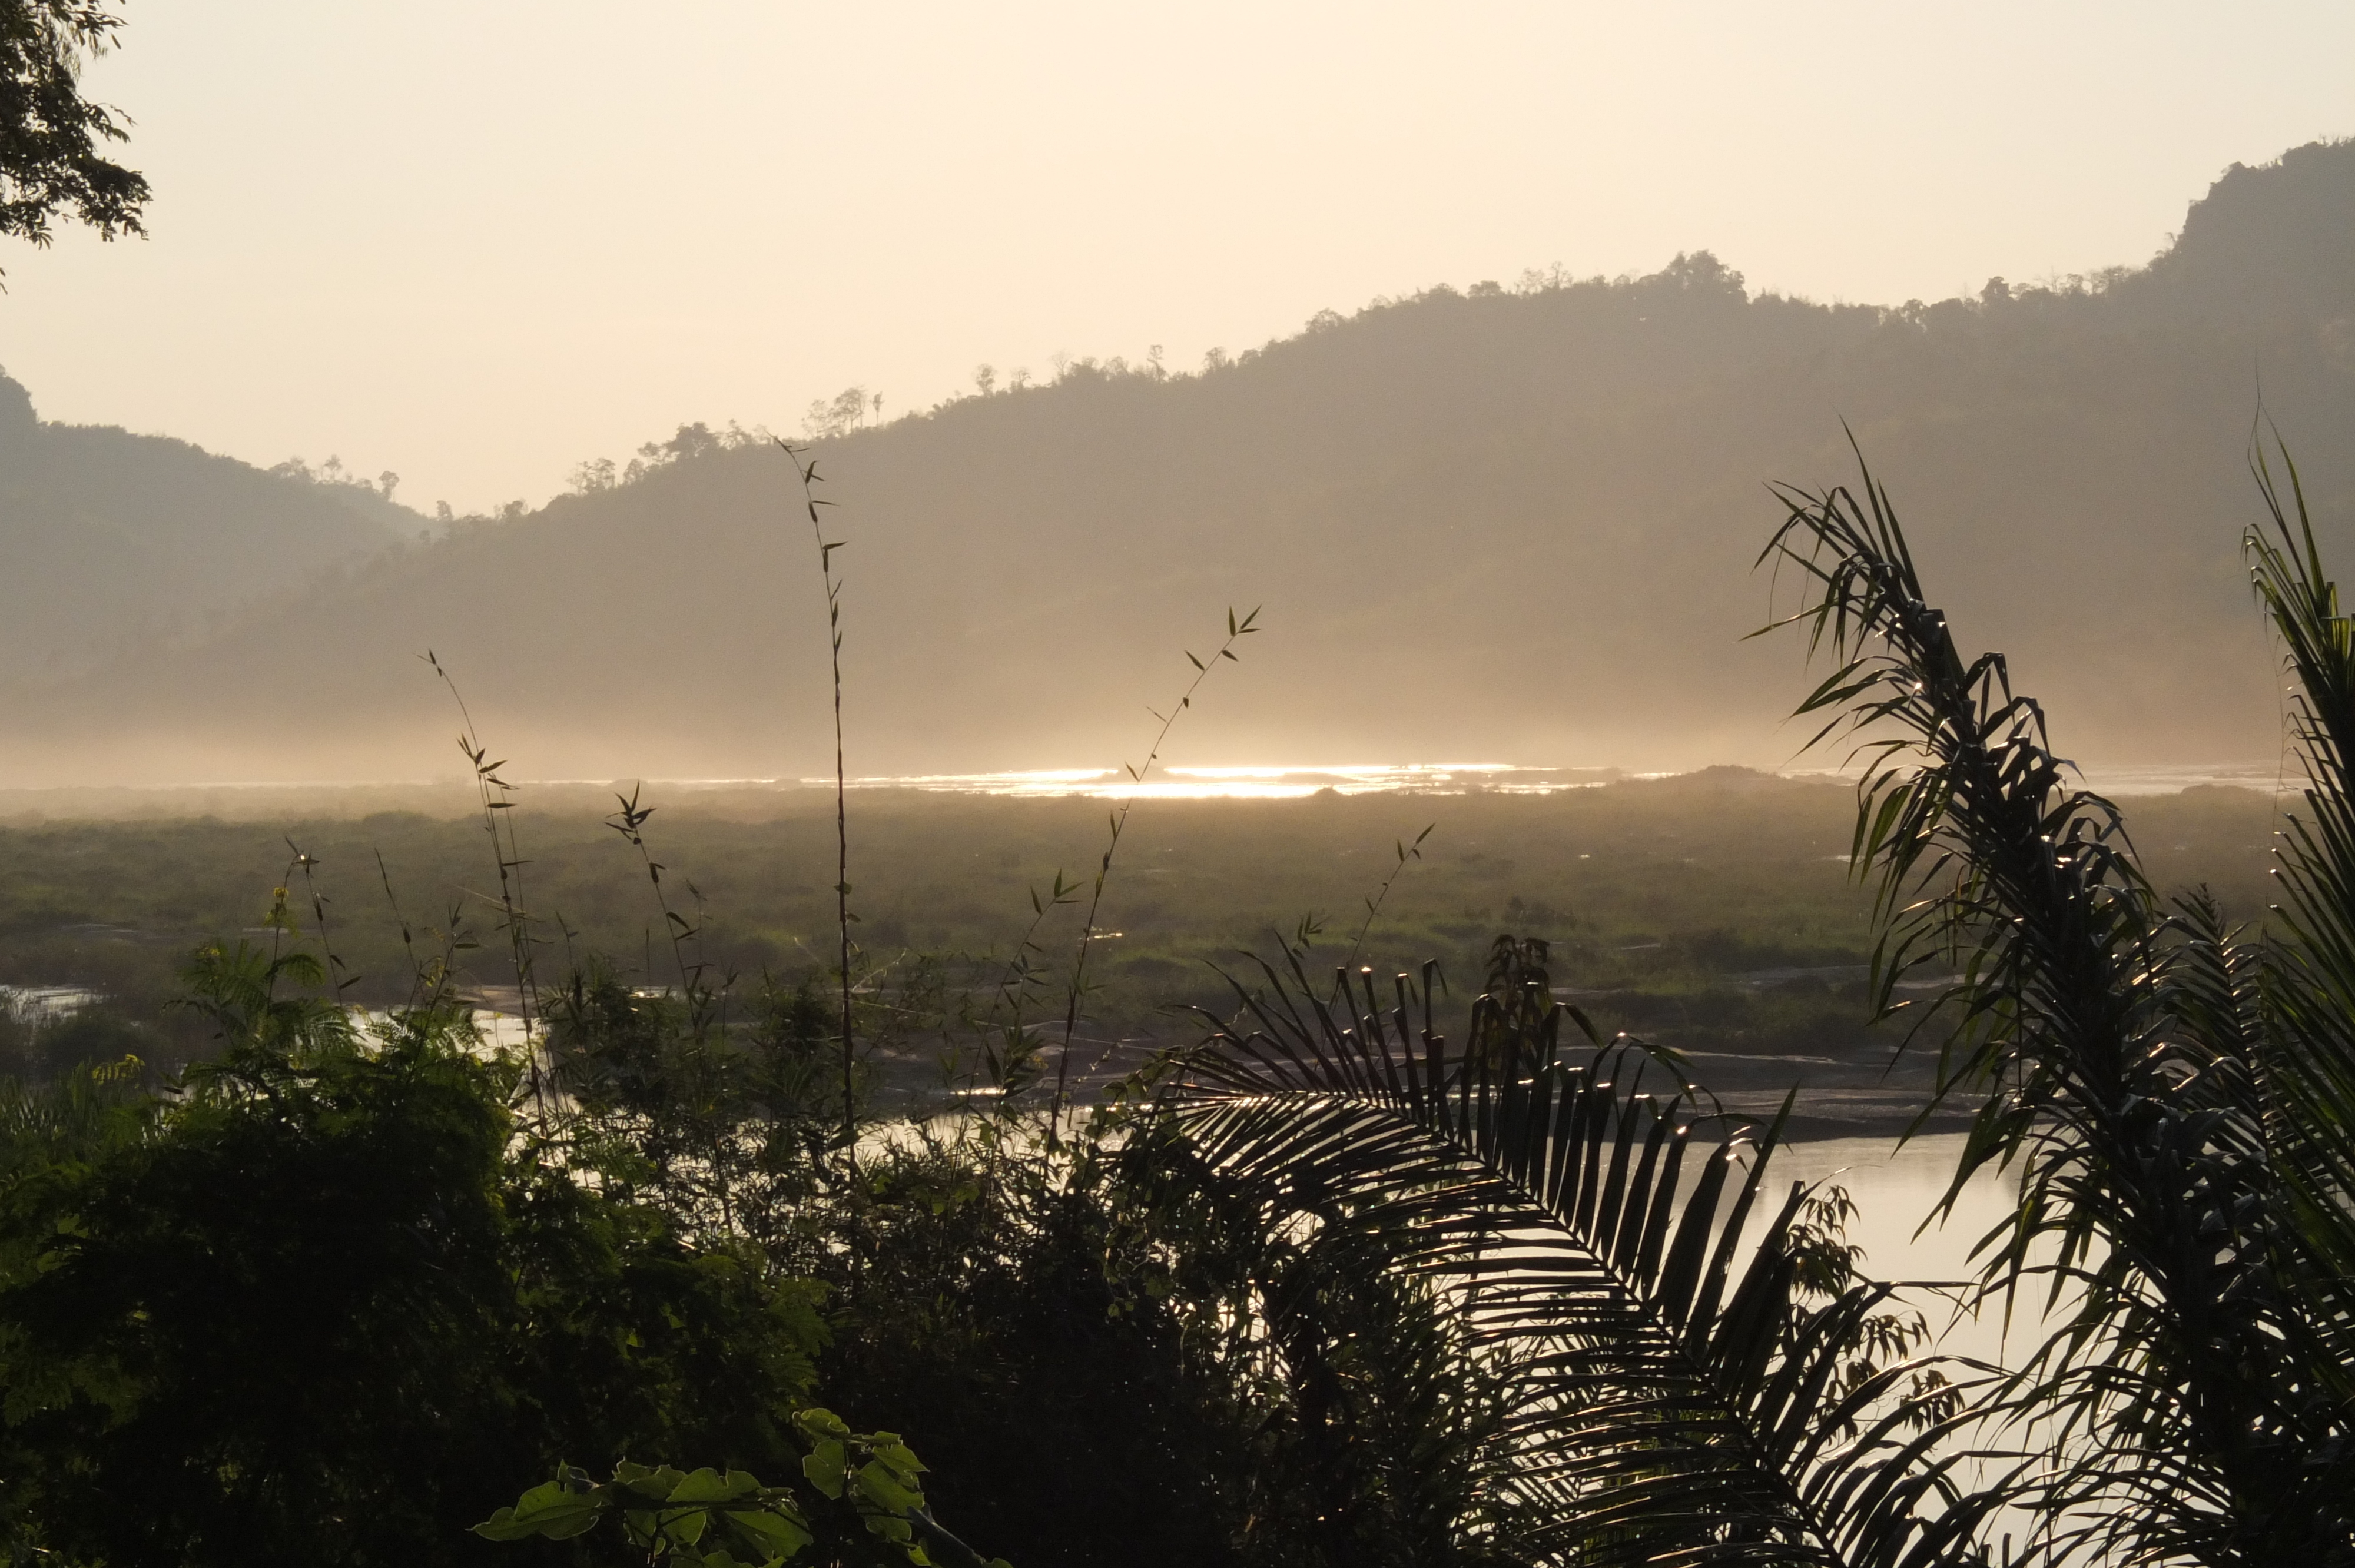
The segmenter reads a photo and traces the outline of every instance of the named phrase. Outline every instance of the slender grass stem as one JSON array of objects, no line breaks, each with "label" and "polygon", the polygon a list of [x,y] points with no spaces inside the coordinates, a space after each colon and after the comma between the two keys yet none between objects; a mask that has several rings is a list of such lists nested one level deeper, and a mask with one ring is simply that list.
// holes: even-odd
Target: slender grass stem
[{"label": "slender grass stem", "polygon": [[346,965],[333,948],[330,937],[326,895],[318,890],[314,870],[321,862],[299,848],[289,836],[285,841],[292,854],[290,871],[299,871],[314,915],[330,1000],[341,1006],[344,993],[364,978],[356,972],[346,978]]},{"label": "slender grass stem", "polygon": [[[379,879],[389,908],[397,927],[412,980],[406,1005],[410,1012],[439,1006],[445,999],[456,954],[466,943],[461,933],[461,906],[453,905],[448,927],[442,934],[442,952],[430,963],[417,957],[416,931],[405,915],[392,884],[388,864],[380,849],[372,852],[379,872]],[[430,927],[426,928],[428,937],[435,934]]]},{"label": "slender grass stem", "polygon": [[687,885],[690,895],[696,897],[698,917],[693,922],[671,908],[663,882],[664,864],[654,861],[642,830],[655,808],[641,805],[642,782],[626,797],[616,795],[620,809],[604,821],[637,850],[647,874],[674,956],[694,1038],[700,1043],[706,1036],[710,1020],[709,990],[703,979],[710,965],[704,958],[689,959],[687,943],[700,941],[702,934],[702,903],[691,881]]},{"label": "slender grass stem", "polygon": [[1344,969],[1353,969],[1366,938],[1394,884],[1410,861],[1421,859],[1421,846],[1435,828],[1435,822],[1425,826],[1411,843],[1400,840],[1396,844],[1397,862],[1375,895],[1366,900],[1367,915],[1355,938],[1344,966]]},{"label": "slender grass stem", "polygon": [[1062,871],[1058,867],[1049,892],[1043,898],[1034,885],[1029,891],[1035,916],[1017,943],[997,987],[997,1001],[1012,1006],[1014,1022],[1018,1027],[1023,1003],[1040,973],[1031,957],[1043,951],[1037,936],[1051,910],[1075,904],[1080,884],[1065,882]]},{"label": "slender grass stem", "polygon": [[815,485],[821,481],[814,459],[805,461],[805,448],[796,448],[780,438],[777,443],[794,463],[818,551],[827,609],[832,681],[832,707],[836,759],[837,866],[837,895],[839,944],[842,1134],[845,1160],[849,1170],[856,1171],[855,1045],[851,926],[855,918],[848,905],[851,887],[847,874],[847,799],[841,662],[841,582],[831,568],[832,554],[847,541],[826,541],[818,507],[831,503],[815,497]]},{"label": "slender grass stem", "polygon": [[[1132,791],[1109,818],[1109,835],[1092,886],[1090,900],[1073,962],[1049,1119],[1050,1143],[1057,1138],[1067,1095],[1070,1055],[1085,985],[1085,973],[1097,927],[1103,893],[1136,795]],[[1178,702],[1165,715],[1147,708],[1162,725],[1142,766],[1123,764],[1132,784],[1141,786],[1157,760],[1177,719],[1190,707],[1192,699],[1211,669],[1222,661],[1239,661],[1233,646],[1243,637],[1256,632],[1257,608],[1239,620],[1230,607],[1225,641],[1207,662],[1187,652],[1186,656],[1196,673]]]},{"label": "slender grass stem", "polygon": [[506,762],[489,760],[464,698],[451,674],[430,649],[421,657],[448,689],[461,714],[463,729],[457,740],[472,768],[486,833],[491,841],[499,877],[499,903],[517,988],[517,1001],[527,1082],[535,1110],[544,1126],[548,1113],[547,1086],[539,1064],[533,1023],[538,1010],[528,917],[524,906],[522,871],[527,862],[522,857],[512,815],[514,802],[507,799],[517,788],[497,773]]}]

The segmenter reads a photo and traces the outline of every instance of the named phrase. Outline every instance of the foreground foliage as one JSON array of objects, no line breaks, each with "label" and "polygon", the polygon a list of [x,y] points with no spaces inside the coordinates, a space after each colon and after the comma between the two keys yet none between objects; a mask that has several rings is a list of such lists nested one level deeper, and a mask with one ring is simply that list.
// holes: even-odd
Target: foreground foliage
[{"label": "foreground foliage", "polygon": [[925,1467],[894,1433],[857,1434],[830,1411],[811,1408],[794,1418],[810,1448],[800,1467],[806,1488],[766,1487],[749,1472],[649,1467],[624,1461],[603,1485],[575,1467],[562,1467],[556,1479],[531,1489],[474,1529],[489,1541],[572,1540],[615,1522],[625,1542],[651,1563],[692,1563],[708,1568],[778,1567],[816,1542],[811,1501],[841,1505],[876,1538],[900,1549],[912,1568],[1007,1568],[1001,1558],[988,1564],[931,1518],[920,1479]]},{"label": "foreground foliage", "polygon": [[2000,654],[1963,662],[1943,616],[1928,606],[1884,490],[1790,495],[1791,517],[1775,547],[1816,586],[1804,624],[1841,662],[1805,705],[1861,732],[1876,760],[1861,786],[1856,861],[1877,869],[1889,927],[1875,964],[1884,1009],[1905,977],[1962,970],[1942,1004],[1941,1091],[1977,1107],[1955,1183],[1998,1164],[2019,1171],[2022,1203],[1990,1245],[1983,1290],[2008,1304],[2023,1290],[2060,1305],[2043,1340],[2001,1391],[2012,1420],[2036,1436],[2046,1467],[2026,1492],[2062,1549],[2105,1560],[2257,1563],[2355,1561],[2355,627],[2341,609],[2286,453],[2286,491],[2260,450],[2254,468],[2272,525],[2246,536],[2253,577],[2295,679],[2292,728],[2307,785],[2276,851],[2285,903],[2276,930],[2261,938],[2228,927],[2201,895],[2167,904],[2141,871],[2116,807],[2069,784],[2034,701],[2014,694]]},{"label": "foreground foliage", "polygon": [[79,79],[83,58],[106,51],[123,19],[105,5],[87,0],[0,0],[0,234],[44,245],[49,242],[51,219],[68,213],[111,240],[117,233],[142,234],[142,211],[150,193],[144,177],[99,154],[101,143],[125,139],[124,121],[117,112],[84,98]]},{"label": "foreground foliage", "polygon": [[318,971],[307,956],[211,950],[191,970],[193,992],[229,1027],[224,1051],[168,1099],[139,1095],[97,1073],[53,1099],[47,1118],[20,1118],[0,1199],[0,1430],[7,1512],[18,1542],[83,1562],[442,1563],[481,1554],[466,1527],[574,1453],[703,1452],[779,1469],[802,1459],[788,1413],[808,1403],[824,1330],[818,1289],[724,1250],[689,1246],[660,1211],[605,1196],[569,1176],[517,1123],[514,1065],[480,1058],[463,1012],[442,1005],[413,1012],[364,1038],[339,1010],[285,990]]}]

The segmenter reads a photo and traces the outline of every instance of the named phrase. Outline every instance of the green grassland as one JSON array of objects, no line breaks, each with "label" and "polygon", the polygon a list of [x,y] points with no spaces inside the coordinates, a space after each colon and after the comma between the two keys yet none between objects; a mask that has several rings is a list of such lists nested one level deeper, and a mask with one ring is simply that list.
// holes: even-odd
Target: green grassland
[{"label": "green grassland", "polygon": [[[1870,895],[1847,872],[1854,800],[1847,785],[1726,769],[1550,793],[1324,795],[1292,800],[1145,800],[1135,808],[1104,895],[1082,1035],[1090,1042],[1175,1042],[1193,1028],[1191,1007],[1224,1010],[1229,994],[1218,970],[1311,927],[1313,966],[1346,960],[1383,881],[1397,874],[1359,957],[1383,973],[1437,958],[1458,1003],[1477,990],[1484,948],[1501,931],[1553,942],[1553,980],[1597,1021],[1693,1053],[1702,1077],[1738,1088],[1786,1082],[1759,1062],[1884,1067],[1897,1031],[1866,1027],[1863,970],[1872,948]],[[295,848],[313,857],[336,951],[361,977],[354,1000],[397,1001],[412,976],[385,884],[425,948],[455,914],[483,946],[462,955],[466,980],[493,994],[514,980],[496,933],[496,864],[481,824],[459,792],[418,789],[119,799],[99,814],[0,823],[0,981],[85,984],[109,993],[109,1012],[166,1059],[202,1047],[165,1008],[181,956],[206,939],[272,939],[261,924]],[[952,982],[986,986],[1032,923],[1031,892],[1092,876],[1107,835],[1107,803],[1083,799],[1004,799],[880,789],[851,796],[852,876],[861,948],[889,978],[930,960]],[[744,985],[824,970],[834,948],[832,793],[815,789],[682,789],[647,793],[658,810],[645,831],[676,907],[703,910],[704,956]],[[544,934],[542,980],[593,952],[652,985],[677,977],[643,862],[602,821],[610,791],[550,785],[518,795],[525,900]],[[2206,885],[2240,920],[2264,916],[2274,803],[2254,791],[2211,788],[2126,800],[2129,826],[2152,877],[2169,888]],[[1050,909],[1037,932],[1045,963],[1068,970],[1084,904]],[[1430,826],[1419,857],[1401,864],[1397,846]],[[299,876],[290,900],[308,932],[314,924]],[[103,802],[44,801],[91,813]]]}]

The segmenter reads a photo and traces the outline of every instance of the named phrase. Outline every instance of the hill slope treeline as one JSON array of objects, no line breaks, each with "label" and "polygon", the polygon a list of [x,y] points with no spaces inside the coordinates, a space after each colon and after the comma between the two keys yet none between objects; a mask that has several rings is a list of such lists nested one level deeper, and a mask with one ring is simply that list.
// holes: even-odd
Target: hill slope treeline
[{"label": "hill slope treeline", "polygon": [[19,678],[52,679],[128,660],[132,664],[221,630],[238,611],[300,591],[325,573],[362,561],[416,531],[425,521],[376,488],[354,482],[322,482],[293,466],[269,472],[170,439],[40,421],[25,387],[0,373],[0,664]]},{"label": "hill slope treeline", "polygon": [[[2064,753],[2113,761],[2267,757],[2278,744],[2277,680],[2250,604],[2237,533],[2254,514],[2243,461],[2259,392],[2304,463],[2317,513],[2342,546],[2355,529],[2355,143],[2304,146],[2265,168],[2233,168],[2190,210],[2177,243],[2146,268],[1923,305],[1833,306],[1758,293],[1706,253],[1640,280],[1530,280],[1381,302],[1192,375],[1079,361],[1050,383],[975,396],[819,448],[847,577],[845,662],[855,771],[1109,764],[1135,749],[1231,606],[1263,605],[1266,630],[1206,695],[1184,748],[1200,760],[1470,759],[1663,766],[1785,759],[1799,736],[1776,724],[1803,686],[1794,644],[1740,640],[1767,617],[1771,585],[1750,567],[1781,512],[1763,484],[1850,479],[1843,419],[1892,490],[1930,580],[1969,641],[2007,648],[2019,681],[2052,705]],[[791,470],[771,449],[693,441],[638,479],[382,559],[343,581],[285,598],[198,647],[16,689],[5,698],[19,779],[420,776],[449,769],[450,708],[414,655],[429,646],[460,674],[496,747],[529,776],[751,776],[817,771],[828,742],[821,592]]]}]

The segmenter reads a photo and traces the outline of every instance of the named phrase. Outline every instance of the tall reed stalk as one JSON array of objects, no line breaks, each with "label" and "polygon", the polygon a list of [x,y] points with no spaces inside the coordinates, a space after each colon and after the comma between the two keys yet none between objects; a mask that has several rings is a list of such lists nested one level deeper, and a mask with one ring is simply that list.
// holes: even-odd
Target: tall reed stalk
[{"label": "tall reed stalk", "polygon": [[448,689],[461,714],[463,729],[456,741],[470,763],[485,831],[492,845],[499,880],[498,902],[517,988],[517,1005],[524,1044],[527,1079],[536,1111],[544,1120],[547,1113],[546,1083],[540,1068],[533,1025],[538,1008],[528,916],[524,905],[522,870],[527,862],[521,854],[512,815],[514,802],[506,798],[518,788],[500,776],[505,760],[490,761],[465,700],[451,674],[430,648],[421,657]]},{"label": "tall reed stalk", "polygon": [[317,886],[314,872],[320,862],[295,844],[290,836],[285,839],[292,856],[286,879],[290,884],[295,873],[300,873],[306,896],[311,905],[323,961],[324,980],[329,992],[328,1000],[341,1006],[345,992],[359,983],[362,976],[356,972],[346,974],[348,967],[333,948],[330,937],[326,895]]},{"label": "tall reed stalk", "polygon": [[411,979],[404,1010],[412,1012],[439,1008],[447,999],[458,953],[476,946],[464,932],[462,904],[453,903],[449,910],[446,927],[437,933],[430,927],[425,929],[428,936],[440,935],[442,951],[431,960],[420,959],[416,942],[417,931],[403,911],[381,851],[372,851],[388,907],[396,924]]},{"label": "tall reed stalk", "polygon": [[700,942],[703,931],[703,898],[690,879],[686,885],[698,911],[693,922],[672,907],[662,878],[666,866],[654,860],[642,830],[656,808],[641,804],[642,780],[627,797],[616,795],[619,810],[604,820],[639,853],[663,920],[677,968],[693,1036],[702,1042],[710,1024],[709,989],[704,980],[710,965],[700,954],[691,959],[687,945]]},{"label": "tall reed stalk", "polygon": [[[1109,836],[1099,863],[1073,963],[1067,998],[1067,1008],[1057,1065],[1055,1090],[1050,1107],[1049,1136],[1051,1142],[1058,1135],[1067,1094],[1069,1061],[1085,984],[1088,959],[1096,933],[1103,894],[1135,797],[1134,789],[1109,817]],[[1147,709],[1162,725],[1142,766],[1123,764],[1132,786],[1141,786],[1156,761],[1178,718],[1190,708],[1192,698],[1214,666],[1222,661],[1238,661],[1234,644],[1256,631],[1257,608],[1239,620],[1231,607],[1227,613],[1227,636],[1208,662],[1188,652],[1185,655],[1196,673],[1179,700],[1166,715]]]},{"label": "tall reed stalk", "polygon": [[1411,860],[1421,860],[1421,846],[1435,829],[1434,822],[1425,826],[1411,843],[1403,840],[1396,842],[1396,863],[1376,894],[1365,900],[1367,914],[1354,939],[1343,970],[1354,969],[1367,937],[1393,885]]},{"label": "tall reed stalk", "polygon": [[808,448],[795,448],[781,438],[776,442],[794,465],[819,557],[827,609],[832,681],[832,705],[836,761],[837,863],[837,898],[839,947],[842,1131],[845,1159],[850,1170],[856,1170],[855,1051],[851,926],[855,919],[848,904],[851,888],[847,874],[847,792],[842,697],[840,599],[841,583],[831,568],[832,553],[847,542],[825,540],[818,507],[831,503],[815,496],[815,484],[821,482],[814,458],[805,461]]}]

